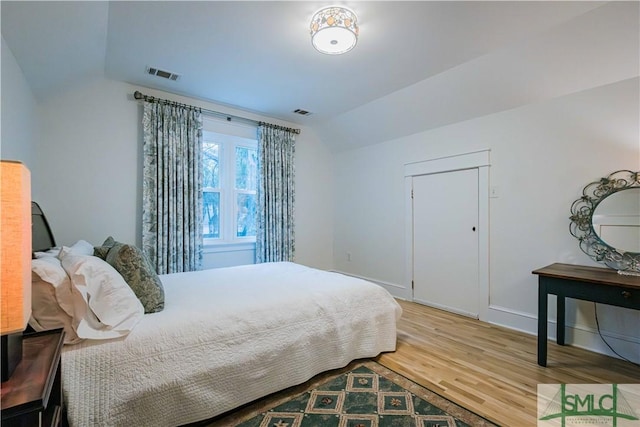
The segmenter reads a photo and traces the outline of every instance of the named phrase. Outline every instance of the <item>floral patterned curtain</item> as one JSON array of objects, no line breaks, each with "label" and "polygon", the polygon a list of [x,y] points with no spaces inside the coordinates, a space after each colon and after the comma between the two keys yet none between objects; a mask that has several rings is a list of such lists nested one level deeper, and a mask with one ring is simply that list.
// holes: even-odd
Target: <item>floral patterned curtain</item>
[{"label": "floral patterned curtain", "polygon": [[257,192],[258,200],[256,248],[256,259],[258,263],[266,262],[293,261],[295,249],[294,222],[294,204],[295,200],[294,179],[295,172],[294,165],[295,143],[294,135],[291,131],[262,124],[258,129],[258,167],[259,183]]},{"label": "floral patterned curtain", "polygon": [[159,274],[198,270],[202,263],[202,176],[201,171],[202,159],[202,113],[197,109],[162,103],[145,102],[143,116],[143,186],[142,243],[144,252],[149,258]]}]

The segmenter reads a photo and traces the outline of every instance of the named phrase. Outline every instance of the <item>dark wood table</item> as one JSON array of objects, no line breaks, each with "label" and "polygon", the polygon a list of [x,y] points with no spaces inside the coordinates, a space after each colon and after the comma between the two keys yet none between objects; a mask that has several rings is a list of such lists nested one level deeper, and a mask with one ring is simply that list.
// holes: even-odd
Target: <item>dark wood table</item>
[{"label": "dark wood table", "polygon": [[60,426],[63,418],[63,403],[61,383],[61,354],[64,337],[63,329],[56,329],[47,331],[25,334],[23,341],[23,356],[11,378],[1,384],[1,426],[14,427],[39,426],[56,427]]},{"label": "dark wood table", "polygon": [[547,335],[548,295],[553,294],[557,296],[557,336],[556,340],[559,345],[565,345],[565,297],[634,309],[640,309],[640,277],[636,276],[620,275],[617,271],[605,268],[555,263],[540,269],[535,270],[531,273],[538,275],[539,286],[538,293],[538,365],[547,366]]}]

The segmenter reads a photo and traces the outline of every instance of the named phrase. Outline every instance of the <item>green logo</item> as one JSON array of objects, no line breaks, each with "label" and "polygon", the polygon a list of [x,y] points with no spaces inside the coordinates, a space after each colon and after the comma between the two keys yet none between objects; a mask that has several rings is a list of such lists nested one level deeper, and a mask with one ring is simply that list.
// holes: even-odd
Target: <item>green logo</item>
[{"label": "green logo", "polygon": [[[538,385],[538,400],[540,409],[541,388],[545,386],[559,387],[553,397],[542,411],[539,421],[549,421],[554,420],[556,426],[558,421],[562,427],[566,427],[568,418],[571,425],[585,424],[596,425],[610,425],[617,427],[619,420],[638,421],[639,419],[629,401],[617,384],[607,385],[591,384],[573,385],[568,389],[566,384],[554,385]],[[637,398],[636,393],[629,398]],[[640,423],[632,423],[632,425],[640,425]],[[547,425],[542,422],[538,425]]]}]

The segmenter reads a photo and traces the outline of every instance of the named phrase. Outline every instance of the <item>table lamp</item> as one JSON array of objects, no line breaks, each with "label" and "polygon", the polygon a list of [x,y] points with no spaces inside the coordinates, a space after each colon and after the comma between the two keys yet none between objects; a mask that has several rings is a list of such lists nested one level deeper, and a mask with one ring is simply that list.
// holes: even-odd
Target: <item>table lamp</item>
[{"label": "table lamp", "polygon": [[29,170],[20,162],[1,160],[0,165],[0,291],[1,378],[2,382],[9,379],[22,358],[22,333],[26,327],[31,314],[31,198]]}]

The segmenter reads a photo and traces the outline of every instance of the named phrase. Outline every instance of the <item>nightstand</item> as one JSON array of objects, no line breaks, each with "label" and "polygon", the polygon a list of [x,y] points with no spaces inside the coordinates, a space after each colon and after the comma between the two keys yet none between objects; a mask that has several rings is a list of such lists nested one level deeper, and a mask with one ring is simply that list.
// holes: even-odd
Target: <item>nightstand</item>
[{"label": "nightstand", "polygon": [[39,426],[56,427],[61,425],[63,406],[61,383],[61,355],[64,334],[63,328],[35,333],[25,334],[23,340],[23,357],[12,376],[8,381],[1,383],[1,414],[2,426],[15,427]]}]

